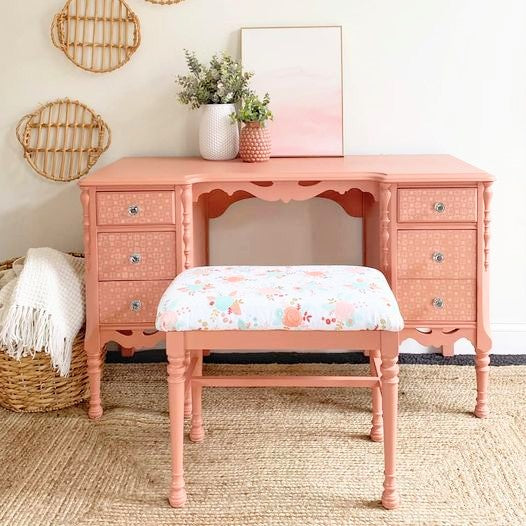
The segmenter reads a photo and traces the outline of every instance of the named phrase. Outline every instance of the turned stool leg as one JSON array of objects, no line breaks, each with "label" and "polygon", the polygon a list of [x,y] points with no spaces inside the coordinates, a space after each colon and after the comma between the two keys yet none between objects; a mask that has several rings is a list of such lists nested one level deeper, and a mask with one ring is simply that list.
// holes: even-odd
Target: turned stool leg
[{"label": "turned stool leg", "polygon": [[[191,382],[186,380],[185,385],[185,393],[184,416],[189,418],[192,414],[192,407],[191,386]],[[187,369],[190,364],[190,351],[186,349],[185,356],[185,368]]]},{"label": "turned stool leg", "polygon": [[399,506],[400,500],[395,474],[396,468],[396,449],[397,427],[398,397],[398,376],[399,372],[398,361],[398,333],[382,332],[382,346],[381,353],[382,357],[381,372],[382,376],[381,380],[384,424],[384,451],[385,467],[384,490],[382,496],[382,505],[387,509],[393,509]]},{"label": "turned stool leg", "polygon": [[[372,425],[370,433],[370,437],[372,441],[379,442],[383,440],[383,428],[382,405],[382,397],[380,385],[372,388]],[[375,358],[377,364],[380,363],[380,350],[374,350],[369,352],[370,366],[370,372],[372,376],[379,376],[380,372],[375,365]]]},{"label": "turned stool leg", "polygon": [[489,350],[476,349],[475,363],[477,387],[477,394],[476,407],[474,412],[477,417],[482,418],[488,417],[489,413],[487,399],[487,393],[488,389],[490,364]]},{"label": "turned stool leg", "polygon": [[87,357],[87,371],[90,390],[90,396],[88,413],[89,419],[97,419],[101,417],[103,413],[103,409],[101,403],[101,384],[103,360],[103,352],[100,346],[99,339],[97,335],[96,337],[86,338],[84,344]]},{"label": "turned stool leg", "polygon": [[[190,439],[194,442],[200,442],[204,440],[204,432],[202,416],[202,386],[193,382],[191,386],[192,398],[192,410],[193,408],[191,424]],[[196,351],[192,353],[197,359],[193,374],[195,376],[202,376],[203,356],[203,351]]]},{"label": "turned stool leg", "polygon": [[184,415],[185,387],[185,363],[184,332],[169,332],[166,339],[168,364],[168,385],[170,429],[172,460],[172,479],[169,500],[171,507],[182,507],[187,499],[183,474]]}]

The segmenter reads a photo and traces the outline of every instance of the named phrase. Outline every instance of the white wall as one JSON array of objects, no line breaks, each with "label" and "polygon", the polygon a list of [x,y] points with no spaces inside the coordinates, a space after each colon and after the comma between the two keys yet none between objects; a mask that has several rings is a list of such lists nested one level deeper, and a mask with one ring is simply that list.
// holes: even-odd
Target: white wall
[{"label": "white wall", "polygon": [[[41,103],[60,97],[78,98],[98,111],[113,129],[113,144],[97,165],[101,166],[126,155],[177,155],[196,154],[196,115],[176,103],[174,76],[184,70],[182,47],[194,48],[203,59],[221,48],[239,54],[238,29],[243,26],[268,25],[342,24],[344,31],[345,129],[346,153],[451,153],[498,176],[494,189],[492,235],[492,317],[496,352],[526,352],[526,92],[526,2],[519,0],[328,0],[317,2],[298,0],[187,0],[175,6],[155,6],[143,0],[127,0],[131,8],[140,16],[144,43],[126,66],[110,74],[94,75],[76,68],[49,42],[49,27],[53,14],[61,8],[64,0],[3,2],[0,54],[0,260],[21,254],[30,246],[49,245],[66,250],[81,249],[81,217],[77,185],[53,183],[37,177],[24,161],[14,133],[17,119]],[[213,224],[214,247],[228,246],[228,257],[249,257],[233,244],[237,234],[259,240],[251,256],[260,261],[276,250],[273,238],[263,236],[257,217],[272,218],[274,229],[288,224],[298,236],[290,253],[294,260],[312,261],[314,254],[331,254],[323,236],[312,238],[298,227],[298,217],[310,225],[324,219],[333,224],[343,218],[330,202],[273,208],[268,216],[262,203],[246,201],[237,205]],[[335,258],[359,253],[359,227],[351,221],[344,232],[353,240]]]}]

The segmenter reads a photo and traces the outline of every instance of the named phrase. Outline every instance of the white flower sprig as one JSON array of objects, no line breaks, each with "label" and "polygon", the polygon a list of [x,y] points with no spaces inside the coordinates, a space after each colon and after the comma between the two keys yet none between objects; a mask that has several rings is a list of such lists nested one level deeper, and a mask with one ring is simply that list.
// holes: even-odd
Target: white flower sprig
[{"label": "white flower sprig", "polygon": [[182,87],[178,94],[178,100],[184,104],[189,104],[194,110],[204,104],[217,104],[236,103],[244,97],[250,95],[249,82],[254,73],[242,71],[242,65],[224,52],[219,55],[214,55],[211,60],[209,66],[201,65],[194,52],[184,51],[190,75],[178,75],[176,83]]}]

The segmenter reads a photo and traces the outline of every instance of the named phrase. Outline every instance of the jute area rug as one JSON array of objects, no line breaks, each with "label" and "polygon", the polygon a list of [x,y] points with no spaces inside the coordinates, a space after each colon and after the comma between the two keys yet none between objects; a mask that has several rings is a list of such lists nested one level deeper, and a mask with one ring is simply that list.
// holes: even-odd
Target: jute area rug
[{"label": "jute area rug", "polygon": [[[495,367],[491,369],[491,418],[482,421],[471,416],[475,395],[474,372],[472,367],[415,365],[402,365],[400,391],[399,474],[402,503],[400,509],[388,512],[380,507],[383,459],[382,445],[368,441],[370,397],[368,390],[274,389],[206,389],[204,402],[207,437],[201,445],[186,443],[185,457],[189,501],[183,510],[171,510],[166,499],[170,476],[165,370],[162,364],[107,364],[104,379],[105,415],[99,423],[89,422],[83,406],[44,415],[15,414],[0,410],[0,525],[222,525],[338,526],[349,525],[526,525],[526,366]],[[365,374],[365,365],[304,365],[208,366],[208,374],[280,373],[285,374]]]}]

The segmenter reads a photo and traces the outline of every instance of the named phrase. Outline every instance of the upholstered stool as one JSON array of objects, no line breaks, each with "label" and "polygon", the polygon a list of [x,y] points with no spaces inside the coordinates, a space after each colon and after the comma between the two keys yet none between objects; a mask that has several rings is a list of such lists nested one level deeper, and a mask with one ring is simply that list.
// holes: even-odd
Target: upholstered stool
[{"label": "upholstered stool", "polygon": [[[398,379],[398,333],[403,327],[403,321],[393,294],[383,274],[372,268],[353,266],[216,266],[192,268],[181,273],[166,290],[159,304],[156,325],[157,329],[167,333],[169,404],[172,454],[172,482],[169,501],[173,507],[181,507],[186,501],[183,474],[183,435],[185,404],[185,385],[191,385],[192,403],[191,440],[198,442],[204,438],[201,404],[202,387],[292,387],[368,387],[372,389],[373,416],[371,438],[377,441],[384,439],[385,480],[381,504],[390,509],[399,506],[399,497],[395,476],[395,461]],[[371,377],[331,376],[202,376],[202,349],[260,350],[291,350],[363,349],[370,351]]]}]

